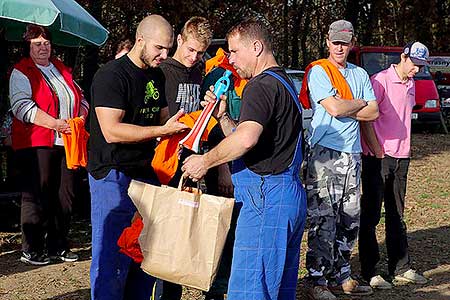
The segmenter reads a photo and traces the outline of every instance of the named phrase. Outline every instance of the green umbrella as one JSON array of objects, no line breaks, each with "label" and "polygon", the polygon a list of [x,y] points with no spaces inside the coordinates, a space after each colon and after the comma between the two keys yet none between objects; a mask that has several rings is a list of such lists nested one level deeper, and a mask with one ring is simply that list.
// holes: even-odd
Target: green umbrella
[{"label": "green umbrella", "polygon": [[13,41],[21,41],[26,27],[27,23],[31,23],[48,27],[52,34],[52,43],[59,45],[66,46],[95,45],[100,46],[106,42],[109,33],[102,25],[74,0],[0,0],[0,28],[4,29],[6,33],[6,39]]}]

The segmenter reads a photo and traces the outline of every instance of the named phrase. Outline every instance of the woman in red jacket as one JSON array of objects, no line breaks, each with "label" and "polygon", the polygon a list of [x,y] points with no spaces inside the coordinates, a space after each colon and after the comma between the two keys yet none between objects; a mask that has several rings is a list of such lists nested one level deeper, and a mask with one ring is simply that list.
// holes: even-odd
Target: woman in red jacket
[{"label": "woman in red jacket", "polygon": [[67,238],[74,194],[74,171],[67,169],[62,133],[71,133],[67,120],[79,116],[86,118],[88,111],[88,104],[85,100],[80,89],[73,80],[70,69],[59,60],[51,55],[51,36],[46,28],[35,25],[29,25],[24,35],[26,49],[25,56],[15,65],[10,78],[10,96],[11,108],[14,115],[12,129],[12,146],[16,152],[22,196],[21,215],[22,237],[22,252],[21,261],[35,265],[44,265],[50,263],[50,258],[65,261],[76,261],[79,257],[69,250]]}]

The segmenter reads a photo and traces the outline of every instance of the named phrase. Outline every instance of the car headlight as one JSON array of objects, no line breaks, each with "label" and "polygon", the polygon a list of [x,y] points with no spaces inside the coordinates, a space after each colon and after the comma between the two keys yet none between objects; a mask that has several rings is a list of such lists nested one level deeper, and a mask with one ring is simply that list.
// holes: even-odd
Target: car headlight
[{"label": "car headlight", "polygon": [[437,108],[437,100],[427,100],[425,103],[424,107],[427,108]]}]

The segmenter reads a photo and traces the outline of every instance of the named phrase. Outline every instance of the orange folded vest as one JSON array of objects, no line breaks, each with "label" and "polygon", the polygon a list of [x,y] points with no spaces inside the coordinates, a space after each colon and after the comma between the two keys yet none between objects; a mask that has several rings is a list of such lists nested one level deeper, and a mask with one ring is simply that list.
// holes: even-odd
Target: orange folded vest
[{"label": "orange folded vest", "polygon": [[[179,142],[188,134],[189,130],[175,135],[163,137],[155,149],[154,157],[151,164],[161,184],[167,185],[175,174],[178,167],[179,159],[179,151],[180,149]],[[178,121],[186,125],[190,128],[192,128],[202,111],[201,110],[183,115]],[[201,140],[206,141],[210,131],[217,124],[217,120],[212,117],[209,121],[204,133],[203,134]]]},{"label": "orange folded vest", "polygon": [[350,100],[354,98],[353,97],[350,87],[344,77],[336,66],[331,63],[328,59],[321,59],[311,63],[306,67],[301,89],[299,96],[299,100],[302,105],[304,109],[311,109],[311,104],[309,94],[308,82],[307,77],[312,67],[316,65],[320,65],[324,69],[330,80],[332,85],[338,92],[342,99]]},{"label": "orange folded vest", "polygon": [[80,167],[86,167],[87,163],[87,142],[89,137],[89,133],[85,129],[84,124],[84,120],[79,117],[67,120],[71,130],[71,134],[62,134],[63,140],[66,157],[67,169],[76,169]]},{"label": "orange folded vest", "polygon": [[234,89],[236,93],[239,97],[242,97],[243,90],[248,81],[248,80],[241,78],[234,67],[229,63],[228,58],[225,52],[221,47],[217,51],[215,56],[205,62],[205,74],[207,74],[215,67],[220,67],[226,70],[230,70],[232,72],[233,76]]}]

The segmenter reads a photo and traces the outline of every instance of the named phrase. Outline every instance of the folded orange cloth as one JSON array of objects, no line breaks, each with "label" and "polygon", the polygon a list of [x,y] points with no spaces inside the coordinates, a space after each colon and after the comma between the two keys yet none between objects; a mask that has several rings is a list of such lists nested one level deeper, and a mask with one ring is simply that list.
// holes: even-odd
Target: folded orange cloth
[{"label": "folded orange cloth", "polygon": [[242,93],[244,88],[248,81],[247,79],[242,79],[233,66],[229,63],[228,58],[225,52],[221,47],[217,51],[215,56],[206,61],[205,66],[205,73],[207,74],[215,67],[220,67],[226,70],[231,70],[233,77],[234,89],[236,93],[239,97],[242,97]]},{"label": "folded orange cloth", "polygon": [[89,137],[89,133],[85,130],[84,123],[84,119],[80,117],[76,117],[67,121],[71,129],[71,134],[62,134],[64,145],[66,157],[67,169],[76,169],[80,167],[86,167],[87,163],[87,142]]},{"label": "folded orange cloth", "polygon": [[144,225],[141,218],[137,217],[133,222],[130,227],[125,228],[118,240],[117,244],[120,248],[120,252],[132,258],[135,262],[139,264],[143,261],[143,257],[141,249],[139,243],[138,238],[142,230]]},{"label": "folded orange cloth", "polygon": [[[151,164],[161,184],[167,185],[175,174],[178,167],[179,159],[179,152],[180,148],[179,143],[188,133],[188,131],[170,136],[163,137],[155,149],[155,153]],[[185,115],[180,118],[178,121],[186,125],[190,128],[192,128],[202,111],[199,110]],[[217,120],[213,117],[211,117],[201,139],[202,141],[206,141],[210,131],[217,124]]]},{"label": "folded orange cloth", "polygon": [[331,63],[328,59],[321,59],[311,63],[306,67],[301,89],[299,96],[299,100],[302,105],[304,109],[310,109],[311,107],[307,77],[311,68],[316,65],[320,65],[324,69],[328,76],[333,86],[337,90],[339,94],[342,99],[350,100],[354,98],[353,97],[351,90],[347,82],[344,77],[336,66]]}]

